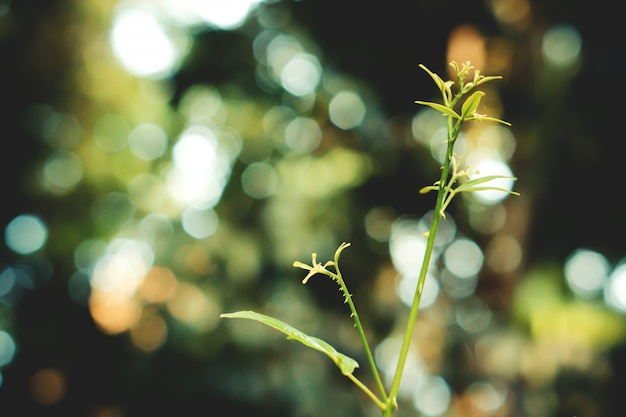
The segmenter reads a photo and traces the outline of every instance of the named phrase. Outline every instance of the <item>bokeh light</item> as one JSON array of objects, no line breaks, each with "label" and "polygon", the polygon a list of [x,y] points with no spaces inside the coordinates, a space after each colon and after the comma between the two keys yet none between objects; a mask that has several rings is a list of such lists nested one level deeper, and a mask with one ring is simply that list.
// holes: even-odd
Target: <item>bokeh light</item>
[{"label": "bokeh light", "polygon": [[472,334],[481,332],[487,329],[491,323],[493,315],[491,310],[487,304],[478,297],[467,297],[460,301],[456,307],[455,318],[457,324],[465,331]]},{"label": "bokeh light", "polygon": [[229,156],[220,151],[217,136],[212,129],[202,126],[192,126],[184,132],[174,146],[173,151],[173,169],[167,174],[167,189],[172,197],[197,209],[206,209],[214,207],[221,197],[224,188],[230,175],[231,161]]},{"label": "bokeh light", "polygon": [[426,376],[417,384],[413,398],[414,407],[426,416],[438,416],[444,414],[450,406],[452,395],[450,388],[444,379],[439,376]]},{"label": "bokeh light", "polygon": [[202,175],[211,172],[217,161],[217,139],[215,134],[211,129],[198,126],[185,131],[175,145],[173,149],[173,162],[177,169],[190,175],[197,174]]},{"label": "bokeh light", "polygon": [[[475,68],[484,68],[486,59],[486,42],[484,37],[474,25],[470,24],[464,24],[456,27],[452,30],[448,38],[447,57],[446,62],[455,61],[459,63],[470,61]],[[450,74],[452,69],[448,68]]]},{"label": "bokeh light", "polygon": [[508,27],[515,29],[517,31],[523,31],[528,28],[531,22],[532,12],[531,6],[527,0],[497,0],[489,2],[494,14],[497,19]]},{"label": "bokeh light", "polygon": [[45,368],[37,371],[31,378],[29,386],[31,395],[36,402],[45,406],[50,406],[61,401],[66,394],[67,386],[65,375],[56,369],[50,368]]},{"label": "bokeh light", "polygon": [[199,288],[195,284],[181,282],[177,287],[175,293],[167,302],[168,311],[176,318],[189,327],[199,332],[205,332],[211,330],[216,326],[221,306],[212,293],[206,293]]},{"label": "bokeh light", "polygon": [[[257,38],[259,42],[255,44],[255,55],[258,60],[266,65],[269,69],[271,76],[276,82],[280,82],[282,70],[292,57],[296,55],[304,52],[304,48],[295,37],[277,32],[263,32],[266,36]],[[304,54],[303,58],[308,56]]]},{"label": "bokeh light", "polygon": [[285,142],[288,147],[297,153],[302,154],[310,153],[317,149],[321,142],[322,138],[322,131],[317,122],[312,119],[304,117],[298,117],[289,122],[285,128]]},{"label": "bokeh light", "polygon": [[447,269],[455,275],[461,278],[469,277],[478,274],[483,265],[484,257],[480,247],[474,242],[468,239],[460,238],[448,245],[443,254],[444,264]]},{"label": "bokeh light", "polygon": [[[470,174],[470,179],[475,179],[493,175],[504,176],[501,178],[497,178],[483,183],[482,186],[489,187],[494,187],[509,191],[513,191],[514,180],[512,172],[509,166],[502,160],[494,158],[471,155],[468,159],[468,163],[472,168],[473,173]],[[508,192],[497,190],[482,190],[471,193],[481,202],[490,205],[500,202],[509,196]]]},{"label": "bokeh light", "polygon": [[178,282],[177,279],[172,270],[166,267],[155,266],[147,273],[138,290],[138,292],[147,303],[161,303],[165,302],[172,297],[175,293]]},{"label": "bokeh light", "polygon": [[291,57],[287,63],[282,68],[280,74],[281,85],[290,93],[296,96],[303,96],[314,93],[317,88],[322,76],[322,69],[318,60],[314,55],[306,53],[298,53]]},{"label": "bokeh light", "polygon": [[144,310],[144,311],[136,326],[133,326],[130,330],[130,336],[134,345],[140,349],[146,351],[153,351],[161,347],[165,342],[167,337],[168,331],[167,325],[164,319],[157,314]]},{"label": "bokeh light", "polygon": [[[441,164],[445,161],[447,149],[447,127],[441,127],[435,131],[430,138],[429,145],[432,157],[436,161]],[[457,138],[455,145],[455,154],[462,158],[466,157],[473,149],[472,142],[468,141],[464,133],[461,132]]]},{"label": "bokeh light", "polygon": [[461,300],[475,293],[478,283],[478,275],[472,275],[462,278],[454,274],[447,269],[443,269],[440,273],[440,278],[442,286],[446,293],[454,299]]},{"label": "bokeh light", "polygon": [[484,149],[495,150],[503,161],[507,161],[511,159],[517,146],[517,143],[514,135],[510,128],[499,124],[487,125],[483,130],[481,130],[477,140],[477,149]]},{"label": "bokeh light", "polygon": [[183,228],[187,234],[197,239],[204,239],[214,234],[218,228],[219,218],[213,209],[199,210],[189,207],[183,213],[181,217]]},{"label": "bokeh light", "polygon": [[412,117],[411,129],[412,135],[415,140],[425,145],[430,147],[431,139],[439,129],[446,127],[446,120],[441,113],[429,107],[425,107],[417,111],[418,112]]},{"label": "bokeh light", "polygon": [[130,150],[137,158],[148,161],[156,159],[162,156],[165,152],[167,148],[168,140],[167,136],[163,129],[158,125],[151,123],[142,123],[134,128],[129,134],[128,138]]},{"label": "bokeh light", "polygon": [[70,190],[76,186],[81,180],[84,172],[82,160],[76,153],[69,151],[57,151],[49,156],[45,162],[43,170],[43,187],[53,192],[61,194]]},{"label": "bokeh light", "polygon": [[485,263],[491,270],[497,273],[510,273],[516,270],[521,263],[523,255],[523,248],[519,241],[515,237],[508,235],[501,234],[497,235],[490,241],[485,250]]},{"label": "bokeh light", "polygon": [[578,30],[573,25],[567,24],[556,24],[547,30],[543,36],[542,45],[542,55],[547,65],[552,68],[558,70],[568,70],[580,61],[582,46],[582,38]]},{"label": "bokeh light", "polygon": [[280,182],[278,174],[274,168],[268,163],[259,162],[250,164],[243,172],[241,176],[242,188],[245,193],[256,199],[263,199],[272,196],[278,189]]},{"label": "bokeh light", "polygon": [[16,344],[12,336],[7,332],[3,330],[0,330],[0,368],[9,364],[13,359],[15,355],[16,351]]},{"label": "bokeh light", "polygon": [[479,381],[473,383],[466,389],[466,393],[470,398],[477,409],[485,413],[494,413],[502,406],[507,398],[507,391],[501,387],[497,387],[490,383]]},{"label": "bokeh light", "polygon": [[46,243],[48,235],[48,229],[40,217],[30,214],[23,214],[16,217],[8,223],[5,229],[5,241],[8,247],[15,252],[23,255],[32,253],[41,249]]},{"label": "bokeh light", "polygon": [[[383,373],[389,386],[391,382],[398,362],[398,357],[402,343],[402,339],[398,337],[390,337],[385,339],[375,347],[374,354],[376,362],[383,372]],[[400,383],[399,395],[410,398],[414,395],[416,385],[426,377],[426,367],[421,357],[412,349],[407,356],[405,370],[403,374],[403,378]]]},{"label": "bokeh light", "polygon": [[471,205],[469,208],[469,221],[472,228],[477,231],[484,234],[492,234],[501,230],[506,223],[507,219],[507,212],[502,204],[487,205],[479,204],[477,205]]},{"label": "bokeh light", "polygon": [[103,257],[99,259],[94,267],[91,279],[92,286],[104,292],[114,293],[129,296],[137,290],[146,274],[150,270],[155,255],[149,245],[144,242],[132,239],[120,238],[112,241],[109,245]]},{"label": "bokeh light", "polygon": [[130,73],[142,77],[164,78],[172,74],[177,67],[186,49],[186,39],[182,33],[177,33],[174,28],[165,26],[156,16],[147,9],[120,7],[112,25],[110,36],[111,43],[114,53],[121,63]]},{"label": "bokeh light", "polygon": [[626,312],[626,262],[622,262],[609,274],[608,281],[604,289],[604,297],[607,304],[611,307],[622,313]]},{"label": "bokeh light", "polygon": [[584,298],[589,298],[601,294],[607,281],[610,268],[608,261],[603,255],[595,251],[584,249],[578,249],[571,254],[565,261],[564,270],[565,279],[571,290],[578,296]]},{"label": "bokeh light", "polygon": [[100,330],[106,334],[118,334],[126,331],[135,326],[139,319],[141,312],[141,306],[134,300],[130,298],[126,294],[104,291],[94,288],[90,294],[89,305],[89,310],[94,321]]},{"label": "bokeh light", "polygon": [[[404,275],[401,277],[397,286],[397,292],[400,299],[406,306],[410,307],[413,302],[418,283],[419,271],[416,271],[412,274],[408,275]],[[432,274],[427,274],[421,294],[420,309],[426,309],[435,303],[440,289],[438,282]]]},{"label": "bokeh light", "polygon": [[389,240],[393,223],[397,215],[391,207],[374,207],[368,212],[364,218],[365,228],[368,235],[377,241],[384,242]]},{"label": "bokeh light", "polygon": [[17,277],[15,272],[13,268],[4,268],[0,274],[0,297],[1,297],[9,293],[13,288],[16,282]]},{"label": "bokeh light", "polygon": [[184,0],[180,1],[176,0],[169,0],[165,2],[166,4],[166,10],[172,12],[177,20],[186,25],[198,25],[203,24],[223,30],[233,30],[239,28],[245,21],[248,16],[262,0],[232,0],[225,2],[222,0]]},{"label": "bokeh light", "polygon": [[196,84],[186,89],[180,101],[178,108],[181,115],[192,125],[201,125],[210,124],[220,125],[226,117],[226,113],[220,93],[214,88],[208,85]]},{"label": "bokeh light", "polygon": [[328,111],[330,120],[338,127],[345,130],[355,128],[362,124],[366,114],[366,108],[364,102],[358,94],[352,91],[343,90],[336,94],[330,102]]},{"label": "bokeh light", "polygon": [[401,275],[408,275],[420,270],[422,266],[422,261],[426,248],[426,238],[422,235],[417,221],[409,219],[398,219],[393,223],[389,243],[389,249],[392,261],[395,268]]}]

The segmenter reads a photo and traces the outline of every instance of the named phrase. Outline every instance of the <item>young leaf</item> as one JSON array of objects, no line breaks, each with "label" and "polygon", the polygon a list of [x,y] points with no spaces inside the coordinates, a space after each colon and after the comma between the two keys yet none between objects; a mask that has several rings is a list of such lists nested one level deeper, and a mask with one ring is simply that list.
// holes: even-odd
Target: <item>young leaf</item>
[{"label": "young leaf", "polygon": [[484,92],[480,91],[476,91],[464,102],[461,111],[461,119],[465,119],[475,111],[480,103],[480,101],[485,94]]},{"label": "young leaf", "polygon": [[419,191],[420,194],[425,194],[431,191],[437,191],[439,188],[440,187],[436,185],[432,185],[430,186],[426,186],[421,188]]},{"label": "young leaf", "polygon": [[436,74],[431,71],[424,65],[423,64],[419,64],[420,69],[421,68],[429,74],[436,84],[442,93],[443,95],[446,88],[445,82]]},{"label": "young leaf", "polygon": [[474,113],[474,114],[467,117],[466,120],[469,120],[484,121],[482,120],[495,122],[503,124],[507,126],[511,126],[511,123],[495,118],[484,115],[479,115],[481,114]]},{"label": "young leaf", "polygon": [[221,314],[220,317],[225,318],[243,318],[258,321],[276,329],[287,335],[287,339],[294,339],[311,348],[319,351],[327,355],[340,369],[344,375],[351,375],[355,368],[359,367],[358,363],[353,359],[336,351],[330,344],[320,339],[307,335],[299,330],[275,318],[251,311],[237,311],[239,312]]},{"label": "young leaf", "polygon": [[[457,192],[468,192],[476,191],[478,185],[483,184],[496,179],[509,179],[516,180],[517,178],[504,175],[487,175],[489,176],[484,176],[472,179],[464,182],[456,188]],[[492,189],[497,189],[494,187],[486,187]],[[499,191],[503,189],[498,188]],[[510,192],[513,194],[515,192]]]},{"label": "young leaf", "polygon": [[502,79],[502,76],[478,76],[480,77],[476,77],[475,84],[476,82],[476,86],[480,85],[489,81]]},{"label": "young leaf", "polygon": [[450,116],[454,118],[458,119],[462,118],[455,111],[450,108],[437,103],[432,102],[416,101],[415,102],[415,103],[428,106],[434,109],[439,111],[445,115]]}]

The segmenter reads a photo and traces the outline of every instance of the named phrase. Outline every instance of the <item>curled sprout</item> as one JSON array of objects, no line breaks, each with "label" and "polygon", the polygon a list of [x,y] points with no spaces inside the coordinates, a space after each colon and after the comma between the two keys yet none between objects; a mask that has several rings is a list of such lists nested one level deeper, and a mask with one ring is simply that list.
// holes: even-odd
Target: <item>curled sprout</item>
[{"label": "curled sprout", "polygon": [[[304,269],[309,271],[307,275],[303,278],[302,283],[306,284],[310,278],[318,273],[326,275],[334,280],[338,281],[342,278],[338,268],[338,261],[342,251],[346,248],[350,246],[350,243],[343,242],[338,248],[335,253],[333,261],[328,261],[322,265],[321,263],[317,262],[317,254],[312,252],[312,261],[311,266],[298,261],[293,262],[293,266],[299,268]],[[330,271],[326,268],[332,266],[335,270],[335,272]]]}]

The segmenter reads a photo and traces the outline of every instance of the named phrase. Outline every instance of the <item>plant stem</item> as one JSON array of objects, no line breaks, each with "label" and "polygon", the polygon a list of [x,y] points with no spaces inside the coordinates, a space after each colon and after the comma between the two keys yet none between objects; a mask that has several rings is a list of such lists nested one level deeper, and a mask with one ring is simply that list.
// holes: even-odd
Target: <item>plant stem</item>
[{"label": "plant stem", "polygon": [[[383,402],[387,402],[387,395],[383,384],[376,366],[375,361],[368,343],[358,314],[355,306],[352,300],[352,298],[342,277],[338,264],[338,258],[335,259],[336,273],[335,278],[340,285],[345,297],[345,299],[349,306],[353,320],[358,331],[363,345],[378,388],[380,392]],[[375,402],[380,406],[382,403],[375,398]],[[369,389],[367,392],[369,396]]]},{"label": "plant stem", "polygon": [[381,410],[385,410],[385,403],[376,397],[377,396],[368,389],[365,385],[352,374],[347,374],[346,376],[356,385],[364,391],[374,402]]},{"label": "plant stem", "polygon": [[[397,397],[403,372],[405,365],[416,321],[424,285],[428,270],[436,236],[440,220],[442,216],[442,209],[446,192],[451,160],[452,160],[454,144],[459,134],[461,125],[464,120],[459,120],[453,125],[452,117],[448,117],[448,136],[446,156],[442,169],[435,207],[435,213],[430,230],[428,234],[427,244],[420,272],[416,289],[410,311],[406,329],[393,380],[387,401],[387,405],[383,412],[383,417],[392,417],[397,405]],[[458,101],[459,95],[457,95],[452,105]]]}]

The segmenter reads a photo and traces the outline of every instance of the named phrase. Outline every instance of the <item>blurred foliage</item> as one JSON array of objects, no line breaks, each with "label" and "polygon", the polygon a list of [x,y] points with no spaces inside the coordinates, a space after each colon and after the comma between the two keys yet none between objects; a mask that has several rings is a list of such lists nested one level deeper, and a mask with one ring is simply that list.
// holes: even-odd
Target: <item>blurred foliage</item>
[{"label": "blurred foliage", "polygon": [[[485,74],[504,75],[485,106],[513,125],[508,142],[477,124],[466,132],[467,149],[488,146],[502,155],[518,180],[519,197],[488,205],[472,197],[452,205],[438,263],[439,296],[420,316],[414,343],[415,354],[398,416],[435,415],[442,403],[450,416],[622,416],[626,408],[619,392],[624,380],[624,289],[615,284],[624,254],[625,211],[617,186],[625,147],[618,128],[625,51],[618,30],[621,18],[605,3],[510,0],[464,3],[428,0],[342,7],[327,0],[259,1],[242,22],[226,28],[209,23],[176,2],[0,0],[0,78],[4,145],[0,161],[3,194],[0,220],[5,237],[0,249],[0,415],[73,415],[98,416],[181,415],[228,410],[229,415],[286,416],[369,416],[378,414],[320,353],[282,342],[282,336],[253,323],[222,323],[221,312],[252,309],[266,312],[332,344],[360,363],[366,363],[336,285],[316,279],[303,288],[292,261],[330,257],[341,241],[353,243],[342,259],[342,270],[383,370],[408,309],[402,301],[402,265],[392,250],[394,232],[417,236],[434,203],[417,192],[437,177],[436,149],[428,145],[438,121],[419,117],[415,101],[436,97],[431,80],[417,67],[421,62],[442,75],[449,59],[469,60]],[[173,51],[170,74],[134,75],[113,46],[113,28],[123,9],[118,6],[146,8],[164,29]],[[589,293],[575,292],[565,266],[577,249],[593,250],[607,261],[606,283]],[[26,233],[10,234],[23,214],[37,216],[47,228],[40,249],[21,253],[14,249],[33,243]],[[482,260],[478,272],[459,279],[445,257],[458,247]],[[579,53],[564,56],[572,26],[582,41]],[[169,50],[163,46],[155,56],[163,58]],[[547,33],[556,35],[551,51]]]}]

